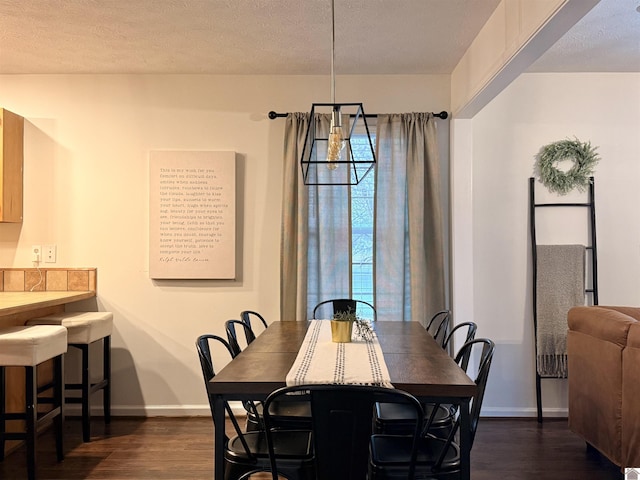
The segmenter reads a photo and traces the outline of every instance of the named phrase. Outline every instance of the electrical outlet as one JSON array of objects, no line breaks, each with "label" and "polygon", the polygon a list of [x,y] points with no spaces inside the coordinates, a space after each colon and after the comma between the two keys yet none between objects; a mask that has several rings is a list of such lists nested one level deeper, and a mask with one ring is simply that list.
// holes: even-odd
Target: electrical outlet
[{"label": "electrical outlet", "polygon": [[44,245],[43,248],[43,258],[45,263],[55,263],[56,261],[56,245]]},{"label": "electrical outlet", "polygon": [[31,249],[31,253],[32,261],[37,263],[41,261],[42,255],[42,250],[40,245],[32,245]]}]

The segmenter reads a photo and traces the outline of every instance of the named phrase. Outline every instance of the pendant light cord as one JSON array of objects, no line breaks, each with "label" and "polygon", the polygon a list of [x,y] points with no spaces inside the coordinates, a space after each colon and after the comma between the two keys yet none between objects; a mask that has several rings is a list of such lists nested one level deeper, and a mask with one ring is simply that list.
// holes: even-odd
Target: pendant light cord
[{"label": "pendant light cord", "polygon": [[[334,0],[331,0],[331,21],[332,25],[331,36],[331,103],[335,105],[335,73],[334,68],[335,46],[335,11]],[[288,116],[288,113],[278,113],[274,111],[269,111],[268,117],[273,120],[274,119]],[[448,112],[443,111],[439,113],[433,113],[433,116],[443,119],[448,119]],[[368,118],[373,118],[377,117],[377,114],[363,115]]]},{"label": "pendant light cord", "polygon": [[332,20],[331,43],[331,81],[332,79],[331,88],[331,102],[335,104],[335,75],[334,68],[335,46],[335,19],[334,4],[334,0],[331,0],[331,14]]}]

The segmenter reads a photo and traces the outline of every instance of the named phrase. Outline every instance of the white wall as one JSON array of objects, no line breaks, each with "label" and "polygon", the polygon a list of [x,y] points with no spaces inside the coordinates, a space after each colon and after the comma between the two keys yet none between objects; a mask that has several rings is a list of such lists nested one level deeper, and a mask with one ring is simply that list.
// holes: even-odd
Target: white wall
[{"label": "white wall", "polygon": [[[528,178],[533,175],[534,157],[541,147],[554,141],[576,137],[597,146],[601,159],[595,170],[595,188],[599,281],[599,304],[604,305],[640,305],[640,143],[640,74],[527,74],[520,77],[472,119],[472,184],[473,314],[479,326],[478,335],[495,339],[497,347],[483,410],[484,415],[535,415],[535,372],[532,315],[531,255],[528,222]],[[537,212],[538,243],[587,243],[586,213],[580,210],[570,213],[563,210],[560,218]],[[547,414],[566,415],[566,380],[542,380],[543,404]],[[566,199],[549,196],[544,186],[536,181],[536,195],[540,198]],[[586,200],[586,194],[570,197]]]},{"label": "white wall", "polygon": [[[25,117],[24,220],[22,225],[0,224],[0,265],[8,267],[31,267],[29,248],[32,244],[57,244],[57,263],[49,266],[98,267],[98,302],[88,302],[78,308],[96,307],[114,312],[113,361],[113,414],[137,414],[208,413],[194,342],[199,333],[224,334],[223,323],[245,309],[259,310],[270,320],[279,320],[279,261],[284,119],[267,120],[267,111],[308,111],[312,102],[330,101],[329,77],[261,76],[72,76],[0,76],[0,105]],[[241,158],[237,187],[241,190],[238,247],[242,267],[238,281],[152,281],[148,276],[148,152],[155,149],[236,151]],[[366,113],[449,110],[449,76],[390,76],[338,77],[337,101],[363,101]],[[443,158],[448,159],[448,121],[440,128]]]},{"label": "white wall", "polygon": [[[329,83],[327,77],[97,76],[0,76],[0,105],[25,116],[25,219],[22,225],[0,224],[0,266],[30,267],[30,244],[57,244],[58,266],[98,268],[98,308],[114,312],[114,413],[157,414],[208,412],[194,346],[196,335],[206,332],[223,334],[223,322],[245,309],[258,309],[271,320],[279,319],[279,261],[282,139],[284,120],[267,120],[267,111],[307,111],[312,101],[328,101]],[[455,237],[455,242],[468,243],[472,264],[463,289],[454,292],[459,322],[468,316],[479,324],[479,335],[493,338],[498,345],[484,406],[486,415],[534,415],[535,407],[527,180],[532,174],[535,153],[546,143],[573,136],[598,146],[602,159],[596,170],[596,187],[600,304],[640,304],[640,219],[636,209],[640,202],[640,76],[636,74],[529,74],[522,76],[465,125],[469,137],[471,185],[457,190],[454,178],[452,203],[470,195],[472,228]],[[148,278],[148,151],[154,149],[235,150],[241,157],[239,180],[241,191],[238,250],[243,266],[239,281],[153,281]],[[367,112],[438,111],[449,108],[449,78],[445,76],[384,76],[376,77],[338,77],[337,101],[363,101]],[[544,405],[550,413],[566,411],[566,389],[564,380],[543,380]],[[550,241],[561,242],[581,227],[547,227],[538,225]]]}]

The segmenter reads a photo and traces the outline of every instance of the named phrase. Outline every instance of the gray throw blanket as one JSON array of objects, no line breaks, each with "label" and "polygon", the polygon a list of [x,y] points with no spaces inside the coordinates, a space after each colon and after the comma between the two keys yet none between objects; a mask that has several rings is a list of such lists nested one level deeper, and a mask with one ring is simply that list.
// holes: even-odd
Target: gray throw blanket
[{"label": "gray throw blanket", "polygon": [[567,314],[569,309],[575,306],[584,305],[585,293],[585,245],[537,245],[537,282],[536,286],[537,296],[537,371],[540,376],[567,377],[567,356],[566,352],[567,322]]}]

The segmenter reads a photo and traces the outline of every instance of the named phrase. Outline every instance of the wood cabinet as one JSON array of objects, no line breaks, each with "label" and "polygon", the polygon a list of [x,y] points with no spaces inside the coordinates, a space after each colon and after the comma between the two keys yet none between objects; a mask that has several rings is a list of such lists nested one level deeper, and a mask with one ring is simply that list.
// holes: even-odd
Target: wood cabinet
[{"label": "wood cabinet", "polygon": [[23,156],[24,118],[0,107],[0,222],[21,223],[23,216]]}]

